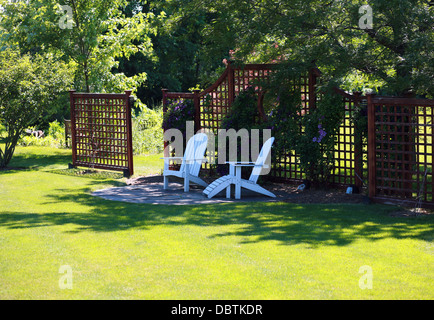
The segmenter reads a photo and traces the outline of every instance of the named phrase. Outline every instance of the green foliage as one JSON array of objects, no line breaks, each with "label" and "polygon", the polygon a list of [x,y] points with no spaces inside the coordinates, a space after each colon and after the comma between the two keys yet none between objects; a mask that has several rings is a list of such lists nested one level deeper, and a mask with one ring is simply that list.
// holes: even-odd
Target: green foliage
[{"label": "green foliage", "polygon": [[[221,128],[227,130],[233,129],[237,131],[241,129],[246,129],[250,132],[251,129],[259,129],[261,125],[258,120],[257,101],[257,94],[254,88],[250,86],[238,94],[231,106],[231,110],[222,121]],[[225,164],[217,164],[216,167],[217,172],[222,175],[228,174],[228,166]],[[239,138],[237,141],[237,152],[238,160],[241,161],[241,142]],[[242,173],[245,177],[251,170],[251,168],[242,168]],[[229,154],[229,144],[226,144],[226,154]],[[221,142],[218,136],[216,136],[216,145]],[[248,157],[251,157],[250,153]],[[227,160],[225,158],[223,162]]]},{"label": "green foliage", "polygon": [[264,122],[258,122],[257,101],[258,97],[253,87],[248,88],[237,96],[231,107],[231,111],[222,122],[222,128],[238,130],[244,128],[248,130],[255,129],[271,129],[275,140],[273,151],[274,156],[278,158],[285,157],[289,153],[295,153],[299,158],[301,169],[306,173],[306,178],[317,184],[327,181],[334,162],[334,153],[336,137],[343,119],[345,110],[342,97],[334,93],[333,89],[337,84],[332,81],[328,81],[326,86],[319,86],[317,90],[320,98],[315,109],[306,112],[299,83],[301,75],[306,65],[293,63],[286,65],[286,69],[278,72],[264,88],[267,92],[264,109],[268,112],[268,120]]},{"label": "green foliage", "polygon": [[133,150],[134,154],[153,154],[162,152],[164,148],[163,141],[162,121],[163,117],[162,107],[158,107],[151,109],[146,107],[143,103],[137,102],[137,110],[132,120]]},{"label": "green foliage", "polygon": [[[49,124],[48,130],[44,137],[37,137],[33,135],[26,135],[21,137],[17,145],[24,146],[43,146],[57,148],[62,148],[66,146],[65,135],[65,130],[64,125],[58,122],[59,121],[54,121]],[[33,131],[37,128],[34,127],[28,127],[27,130]]]},{"label": "green foliage", "polygon": [[342,97],[332,91],[333,85],[327,87],[318,89],[321,96],[315,109],[305,113],[301,99],[301,92],[297,89],[292,91],[280,92],[278,102],[269,119],[270,125],[276,140],[276,152],[278,156],[283,157],[289,152],[292,152],[299,157],[300,165],[308,180],[315,184],[325,183],[331,173],[331,169],[334,164],[334,154],[336,137],[339,132],[339,127],[342,122],[345,110]]},{"label": "green foliage", "polygon": [[[71,20],[60,8],[57,0],[47,0],[13,3],[3,0],[0,3],[4,8],[3,18],[1,24],[3,31],[1,35],[1,41],[3,46],[19,48],[23,54],[30,51],[49,52],[54,52],[58,57],[67,61],[74,61],[76,74],[74,87],[79,91],[96,92],[122,92],[128,88],[135,92],[136,88],[146,80],[146,72],[141,72],[127,77],[124,73],[111,71],[120,64],[117,59],[123,57],[127,59],[132,55],[138,52],[144,55],[152,55],[152,46],[149,35],[156,31],[151,25],[151,21],[158,18],[152,13],[145,14],[140,12],[131,17],[126,17],[122,12],[121,8],[127,4],[127,0],[99,0],[95,1],[79,0],[65,0],[60,4],[70,6],[72,10],[71,28],[61,26],[61,22]],[[141,40],[139,44],[134,42],[139,39]]]},{"label": "green foliage", "polygon": [[194,121],[195,108],[192,100],[184,99],[170,101],[167,105],[167,110],[164,115],[162,126],[164,130],[172,129],[176,129],[180,130],[183,134],[184,138],[186,137],[186,123],[189,121]]},{"label": "green foliage", "polygon": [[231,106],[231,112],[223,119],[221,127],[227,130],[231,129],[239,130],[243,128],[248,130],[252,129],[257,126],[257,95],[253,87],[250,87],[240,93],[235,99]]},{"label": "green foliage", "polygon": [[47,107],[54,101],[59,93],[65,91],[72,81],[72,76],[69,71],[68,66],[64,63],[58,62],[50,55],[43,56],[39,55],[33,57],[29,55],[21,56],[17,51],[9,50],[0,51],[0,121],[5,126],[6,132],[3,139],[4,149],[0,149],[0,167],[5,167],[10,162],[19,138],[27,127],[35,123],[42,117],[43,113],[50,109]]},{"label": "green foliage", "polygon": [[[144,102],[151,105],[162,97],[161,88],[166,88],[170,91],[177,91],[188,92],[192,86],[198,85],[202,88],[209,86],[221,75],[222,57],[231,48],[226,45],[221,46],[219,41],[209,33],[208,27],[214,20],[219,18],[219,13],[210,11],[202,5],[198,5],[190,0],[167,1],[163,0],[147,1],[131,0],[124,11],[127,16],[133,16],[135,12],[152,13],[158,15],[159,19],[154,19],[151,24],[156,29],[156,33],[150,36],[153,49],[153,55],[144,55],[139,52],[132,55],[127,59],[121,57],[116,71],[131,75],[146,71],[147,75],[146,82],[138,89],[137,96]],[[143,40],[139,38],[138,43]]]},{"label": "green foliage", "polygon": [[[308,63],[315,62],[322,72],[331,78],[340,79],[353,74],[362,74],[360,87],[369,87],[373,84],[381,84],[388,92],[399,94],[410,91],[430,97],[434,96],[434,55],[434,35],[433,31],[434,21],[433,7],[425,0],[373,0],[368,3],[372,7],[373,21],[373,29],[364,29],[359,27],[359,21],[363,15],[358,9],[367,2],[349,0],[339,1],[300,0],[290,1],[275,1],[269,0],[257,1],[197,0],[196,4],[203,3],[210,10],[219,10],[221,15],[225,17],[208,26],[212,35],[236,48],[236,56],[246,62],[264,63],[274,60],[283,60],[302,61]],[[233,38],[224,37],[228,29],[233,33]]]}]

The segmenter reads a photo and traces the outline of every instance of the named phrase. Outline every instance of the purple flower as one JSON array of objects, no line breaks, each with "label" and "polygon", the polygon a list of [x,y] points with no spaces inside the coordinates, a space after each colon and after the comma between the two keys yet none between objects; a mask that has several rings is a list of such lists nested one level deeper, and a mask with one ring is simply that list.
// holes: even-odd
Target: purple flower
[{"label": "purple flower", "polygon": [[320,135],[321,137],[325,137],[326,133],[322,128],[321,130],[319,130]]},{"label": "purple flower", "polygon": [[[315,136],[312,141],[315,142],[317,142],[317,138]],[[318,142],[319,142],[319,141],[318,140]]]}]

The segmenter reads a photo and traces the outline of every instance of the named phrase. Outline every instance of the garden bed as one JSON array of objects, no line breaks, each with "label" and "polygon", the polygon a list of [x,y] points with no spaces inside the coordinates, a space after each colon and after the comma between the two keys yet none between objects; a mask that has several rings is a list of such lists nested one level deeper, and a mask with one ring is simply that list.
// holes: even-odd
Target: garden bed
[{"label": "garden bed", "polygon": [[[362,203],[369,204],[370,202],[368,197],[363,194],[346,194],[344,190],[330,189],[310,189],[302,191],[297,190],[297,185],[270,182],[266,182],[262,184],[262,186],[274,193],[285,202],[298,203],[354,203]],[[127,180],[127,184],[132,185],[138,185],[152,183],[163,183],[163,176],[159,175],[155,175],[153,176],[139,177]],[[214,179],[205,177],[204,180],[211,184]],[[203,188],[199,186],[192,185],[191,188]]]}]

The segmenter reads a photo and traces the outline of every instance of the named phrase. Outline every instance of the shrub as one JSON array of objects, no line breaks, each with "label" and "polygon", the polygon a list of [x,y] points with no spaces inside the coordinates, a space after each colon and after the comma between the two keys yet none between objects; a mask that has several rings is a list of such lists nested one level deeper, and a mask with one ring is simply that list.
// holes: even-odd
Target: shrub
[{"label": "shrub", "polygon": [[[238,132],[241,129],[245,129],[249,132],[253,129],[260,129],[265,125],[259,122],[257,106],[258,96],[253,87],[249,86],[238,94],[231,105],[230,113],[228,113],[222,121],[221,128],[226,130],[233,129]],[[217,164],[216,169],[219,174],[222,175],[228,174],[229,170],[227,164]],[[241,156],[241,142],[239,138],[237,141],[237,161],[242,161]],[[242,175],[246,176],[251,170],[251,168],[242,168]],[[226,154],[229,154],[229,145],[226,143]],[[251,158],[251,154],[249,154],[249,158],[253,161],[256,161]],[[221,141],[216,141],[216,145]],[[250,147],[248,152],[251,152]],[[223,162],[229,159],[224,159]]]},{"label": "shrub", "polygon": [[180,130],[183,134],[184,138],[186,137],[186,121],[194,121],[195,108],[194,107],[193,101],[189,100],[180,99],[167,103],[167,112],[165,112],[163,119],[162,128],[165,130],[172,129],[176,129]]},{"label": "shrub", "polygon": [[158,107],[153,109],[148,108],[139,101],[136,104],[136,113],[133,117],[132,122],[132,129],[133,151],[134,154],[150,154],[162,152],[164,148],[163,139],[163,133],[162,126],[163,116],[162,107]]},{"label": "shrub", "polygon": [[0,120],[6,128],[3,138],[4,147],[0,149],[0,167],[6,167],[12,158],[16,146],[25,129],[38,121],[53,102],[54,98],[66,90],[72,80],[72,75],[66,64],[55,60],[52,55],[42,56],[21,55],[18,51],[8,50],[0,51]]},{"label": "shrub", "polygon": [[[272,134],[275,138],[273,153],[274,161],[281,158],[287,157],[289,153],[297,154],[299,160],[299,164],[307,179],[314,185],[322,184],[328,180],[334,163],[335,142],[345,111],[342,98],[331,89],[338,84],[329,81],[327,86],[317,88],[319,98],[315,110],[305,111],[300,86],[297,86],[303,65],[283,74],[287,78],[282,78],[282,74],[266,87],[267,93],[266,100],[269,104],[264,107],[269,113],[267,122],[259,122],[257,116],[257,95],[251,86],[240,93],[232,104],[231,111],[222,122],[222,128],[238,130],[244,128],[248,130],[266,128],[272,130]],[[216,166],[219,173],[224,174],[227,169],[225,166]]]},{"label": "shrub", "polygon": [[[183,137],[183,141],[182,148],[185,148],[187,141],[187,122],[194,121],[195,109],[193,101],[191,100],[178,99],[171,101],[166,105],[167,109],[163,116],[162,128],[163,128],[165,132],[170,129],[176,129],[181,132]],[[174,156],[182,156],[184,150],[180,151],[181,145],[175,146],[176,137],[172,137],[172,140],[167,142],[171,149],[170,153]],[[168,138],[163,136],[163,140]]]},{"label": "shrub", "polygon": [[[18,142],[19,145],[24,146],[45,146],[50,147],[61,148],[66,146],[65,135],[65,130],[64,125],[58,122],[59,121],[54,121],[49,124],[49,128],[44,137],[39,138],[34,136],[35,135],[30,135],[22,136]],[[34,131],[36,127],[28,127],[27,130]]]},{"label": "shrub", "polygon": [[345,111],[342,98],[331,90],[333,84],[325,88],[321,88],[321,98],[317,103],[316,110],[311,110],[307,113],[302,109],[303,105],[301,101],[301,93],[298,89],[291,92],[282,93],[279,97],[277,106],[272,112],[269,120],[274,135],[276,139],[276,150],[279,156],[284,157],[289,152],[294,152],[299,158],[299,165],[305,174],[306,179],[317,185],[327,181],[334,163],[334,155],[336,136],[339,132],[339,128]]},{"label": "shrub", "polygon": [[257,126],[256,117],[258,113],[257,110],[257,96],[253,87],[249,87],[238,94],[231,106],[231,112],[223,119],[221,128],[228,130],[232,128],[232,129],[239,130],[243,128],[248,130],[253,128]]}]

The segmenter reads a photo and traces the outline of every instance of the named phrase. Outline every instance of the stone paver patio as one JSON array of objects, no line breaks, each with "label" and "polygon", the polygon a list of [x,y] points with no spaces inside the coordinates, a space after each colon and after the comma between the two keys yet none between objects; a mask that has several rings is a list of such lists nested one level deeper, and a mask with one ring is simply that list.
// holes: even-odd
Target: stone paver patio
[{"label": "stone paver patio", "polygon": [[126,186],[109,188],[93,192],[92,195],[114,201],[121,201],[133,203],[163,204],[166,205],[187,205],[229,203],[256,202],[280,202],[303,203],[358,203],[367,204],[370,202],[367,196],[362,194],[346,194],[344,190],[331,189],[298,191],[294,185],[266,183],[262,186],[275,194],[276,198],[267,197],[242,188],[242,198],[239,200],[234,199],[234,189],[232,186],[232,195],[231,199],[226,199],[224,191],[209,200],[202,192],[205,188],[191,184],[189,192],[184,192],[183,187],[182,180],[178,178],[171,178],[168,191],[163,189],[163,176],[149,176],[128,180]]},{"label": "stone paver patio", "polygon": [[236,200],[232,195],[231,199],[227,199],[224,191],[209,200],[202,192],[204,188],[196,185],[191,185],[189,192],[184,192],[182,183],[173,179],[170,182],[168,191],[163,189],[163,181],[159,182],[160,177],[155,177],[154,181],[142,184],[134,184],[121,187],[116,187],[99,190],[92,193],[95,196],[114,201],[121,201],[135,203],[162,204],[169,205],[185,205],[208,204],[236,202],[269,201],[283,201],[284,194],[276,194],[276,198],[267,197],[244,189],[242,191],[242,199]]}]

